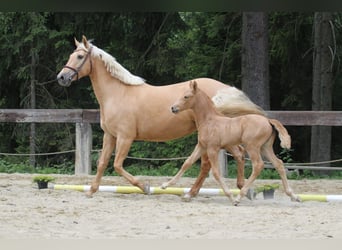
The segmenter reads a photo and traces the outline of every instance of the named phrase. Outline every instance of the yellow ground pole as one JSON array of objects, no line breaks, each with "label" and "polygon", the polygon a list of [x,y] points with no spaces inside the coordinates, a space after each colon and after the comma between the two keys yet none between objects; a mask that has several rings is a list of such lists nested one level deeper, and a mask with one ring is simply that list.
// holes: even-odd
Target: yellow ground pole
[{"label": "yellow ground pole", "polygon": [[[99,191],[119,193],[127,194],[134,193],[138,193],[143,194],[144,192],[137,187],[133,186],[99,186]],[[150,187],[150,194],[169,194],[182,195],[188,192],[191,188],[169,187],[164,189],[157,187]],[[55,184],[50,187],[55,190],[68,190],[83,191],[87,191],[90,189],[90,185],[73,185],[59,184]],[[200,195],[224,195],[223,189],[205,188],[201,188],[199,192]],[[230,191],[236,196],[240,191],[239,189],[231,189]]]},{"label": "yellow ground pole", "polygon": [[[298,194],[302,202],[307,201],[330,202],[342,202],[342,195],[332,195],[310,194]],[[133,186],[100,186],[98,191],[128,194],[136,193],[140,194],[145,193],[137,187]],[[163,189],[159,187],[150,187],[150,194],[167,194],[182,195],[189,192],[190,188],[172,187],[168,187],[167,189]],[[48,187],[57,190],[71,190],[80,191],[84,192],[90,190],[90,185],[75,185],[59,184],[55,184]],[[198,195],[207,195],[209,196],[224,195],[223,189],[207,188],[201,188]],[[229,189],[235,196],[241,191],[238,189]]]}]

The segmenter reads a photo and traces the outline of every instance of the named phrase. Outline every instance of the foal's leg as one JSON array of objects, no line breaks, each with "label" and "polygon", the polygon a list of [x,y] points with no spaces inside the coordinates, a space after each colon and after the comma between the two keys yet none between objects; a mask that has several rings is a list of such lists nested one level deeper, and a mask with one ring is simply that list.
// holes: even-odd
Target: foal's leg
[{"label": "foal's leg", "polygon": [[134,140],[130,139],[119,137],[118,139],[117,137],[116,152],[114,162],[114,168],[117,173],[122,176],[127,180],[133,185],[139,187],[143,192],[148,193],[149,193],[149,187],[147,184],[146,186],[139,182],[136,178],[126,171],[125,171],[123,167],[123,163],[129,151],[131,145],[133,141]]},{"label": "foal's leg", "polygon": [[207,177],[211,167],[207,154],[203,154],[201,158],[201,167],[200,172],[194,184],[191,188],[190,191],[183,196],[183,200],[186,201],[190,201],[191,198],[196,196],[199,192],[200,188],[202,187],[203,183]]},{"label": "foal's leg", "polygon": [[252,172],[250,176],[245,183],[235,200],[234,205],[238,205],[240,202],[242,197],[244,197],[247,193],[249,188],[256,178],[257,178],[264,167],[264,163],[261,156],[260,151],[260,147],[254,146],[250,146],[246,147],[246,151],[247,151],[252,163]]},{"label": "foal's leg", "polygon": [[237,186],[240,190],[244,185],[245,178],[244,176],[245,158],[245,151],[243,147],[239,145],[237,146],[230,146],[226,147],[226,150],[231,153],[235,160],[237,164]]},{"label": "foal's leg", "polygon": [[116,140],[113,136],[108,133],[105,132],[103,138],[103,144],[101,153],[97,166],[97,172],[95,178],[92,183],[90,189],[87,193],[87,196],[91,197],[93,193],[94,193],[98,190],[100,183],[102,177],[104,172],[108,165],[109,160],[111,156],[115,146]]},{"label": "foal's leg", "polygon": [[201,148],[199,144],[197,144],[193,152],[192,153],[186,160],[183,164],[181,168],[175,176],[170,180],[169,181],[162,184],[161,188],[165,189],[169,186],[176,183],[183,174],[189,168],[200,158],[201,154]]},{"label": "foal's leg", "polygon": [[220,172],[219,166],[219,162],[218,157],[219,149],[215,150],[216,149],[209,149],[208,151],[208,155],[210,163],[212,167],[212,173],[214,177],[221,187],[226,196],[230,199],[231,202],[233,202],[233,198],[232,194],[229,189],[227,185],[224,181],[222,176]]},{"label": "foal's leg", "polygon": [[292,201],[296,201],[300,202],[301,201],[299,197],[296,195],[294,193],[290,187],[287,180],[286,171],[283,164],[283,161],[276,157],[276,155],[274,153],[272,144],[271,144],[267,142],[264,146],[262,150],[263,155],[271,162],[279,174],[282,180],[282,183],[286,194],[290,197]]}]

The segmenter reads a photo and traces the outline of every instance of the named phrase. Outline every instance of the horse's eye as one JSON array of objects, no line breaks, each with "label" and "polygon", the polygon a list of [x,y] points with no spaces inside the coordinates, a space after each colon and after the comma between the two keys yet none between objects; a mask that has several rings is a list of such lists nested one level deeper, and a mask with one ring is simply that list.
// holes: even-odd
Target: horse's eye
[{"label": "horse's eye", "polygon": [[80,60],[84,58],[84,56],[83,55],[79,55],[76,57]]},{"label": "horse's eye", "polygon": [[188,96],[184,96],[184,99],[188,99],[190,97]]}]

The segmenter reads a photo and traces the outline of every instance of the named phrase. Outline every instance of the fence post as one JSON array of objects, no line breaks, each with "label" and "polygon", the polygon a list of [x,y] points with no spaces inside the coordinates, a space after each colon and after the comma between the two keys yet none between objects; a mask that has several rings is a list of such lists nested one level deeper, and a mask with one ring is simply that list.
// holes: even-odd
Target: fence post
[{"label": "fence post", "polygon": [[92,139],[92,131],[91,124],[89,123],[76,123],[76,142],[75,163],[75,175],[90,174],[91,174],[91,161]]},{"label": "fence post", "polygon": [[[226,154],[226,150],[222,149],[219,152],[218,160],[219,162],[219,169],[222,177],[228,177],[228,168]],[[212,170],[210,170],[209,175],[210,178],[212,178]]]},{"label": "fence post", "polygon": [[222,148],[219,152],[219,165],[222,178],[223,177],[228,177],[228,169],[227,162],[226,151],[223,149]]}]

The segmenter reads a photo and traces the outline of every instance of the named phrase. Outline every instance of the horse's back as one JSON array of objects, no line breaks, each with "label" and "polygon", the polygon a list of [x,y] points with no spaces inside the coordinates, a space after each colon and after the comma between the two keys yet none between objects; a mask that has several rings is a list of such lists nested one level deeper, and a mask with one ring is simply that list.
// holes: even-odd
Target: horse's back
[{"label": "horse's back", "polygon": [[160,86],[154,86],[150,85],[149,87],[154,89],[158,92],[165,92],[169,94],[173,93],[178,96],[176,97],[178,98],[180,94],[184,92],[189,86],[189,82],[193,80],[197,82],[199,88],[203,91],[211,98],[216,95],[218,90],[220,90],[232,87],[228,85],[214,79],[210,78],[195,78],[197,79],[192,79],[187,81],[171,84]]},{"label": "horse's back", "polygon": [[[268,118],[265,117],[261,115],[253,114],[249,114],[247,115],[235,118],[233,119],[241,119],[240,124],[244,131],[243,132],[244,136],[248,137],[249,138],[257,138],[255,137],[262,138],[266,138],[268,139],[271,135],[273,130],[271,125],[269,122]],[[246,139],[249,140],[251,139]]]}]

